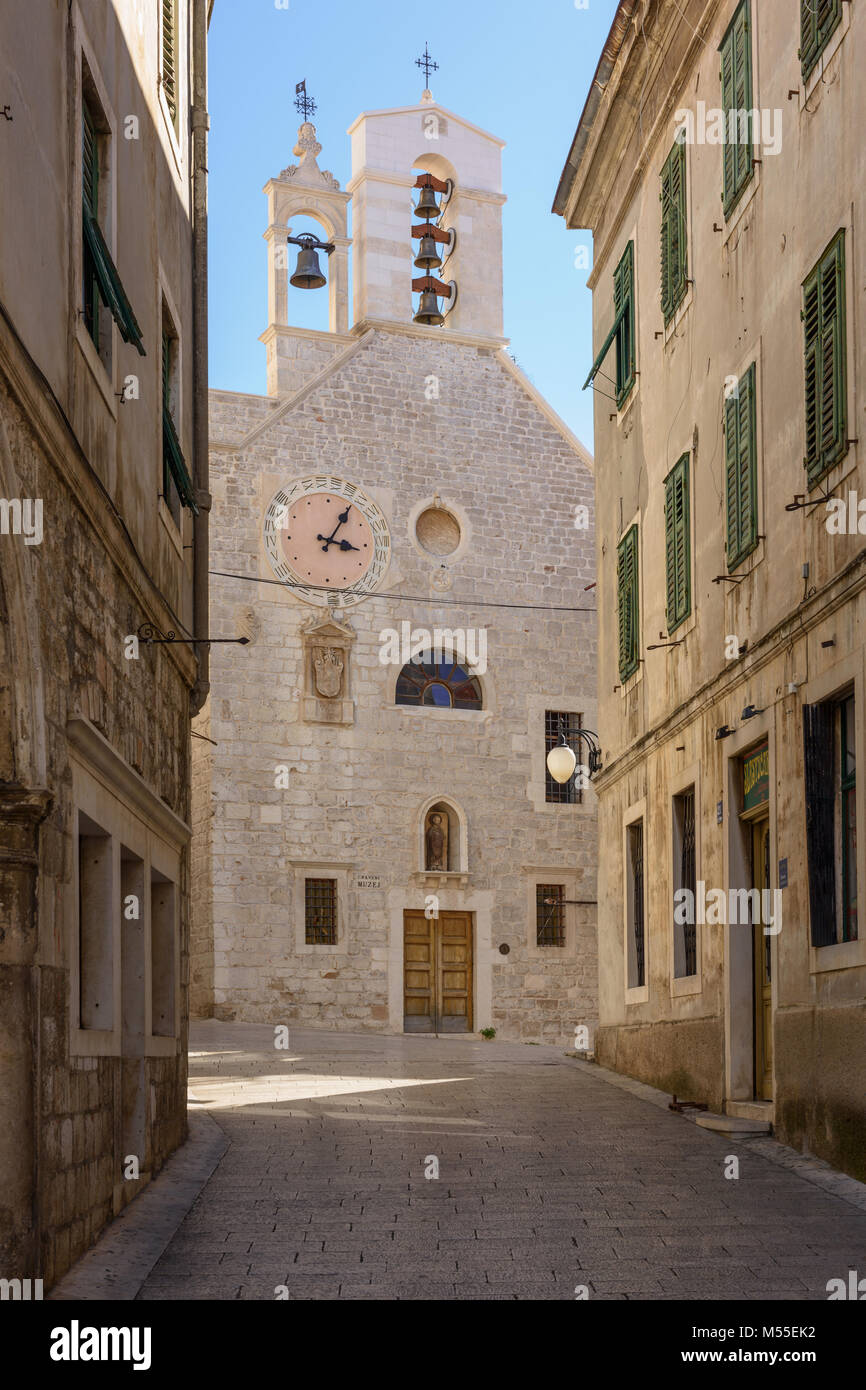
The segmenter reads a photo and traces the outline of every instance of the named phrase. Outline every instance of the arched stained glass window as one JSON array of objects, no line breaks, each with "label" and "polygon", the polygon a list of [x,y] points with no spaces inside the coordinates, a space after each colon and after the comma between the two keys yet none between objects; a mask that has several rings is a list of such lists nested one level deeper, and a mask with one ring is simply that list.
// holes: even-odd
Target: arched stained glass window
[{"label": "arched stained glass window", "polygon": [[[483,706],[481,687],[477,678],[470,676],[465,668],[452,658],[439,662],[433,662],[431,653],[424,653],[404,667],[399,676],[396,689],[396,704],[470,710],[481,710]],[[432,659],[424,660],[429,655]]]}]

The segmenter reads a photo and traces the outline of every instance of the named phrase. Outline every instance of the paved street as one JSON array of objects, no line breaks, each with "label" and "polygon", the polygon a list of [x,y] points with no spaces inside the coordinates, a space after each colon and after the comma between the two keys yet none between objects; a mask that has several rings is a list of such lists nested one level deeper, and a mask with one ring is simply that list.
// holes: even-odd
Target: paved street
[{"label": "paved street", "polygon": [[[826,1299],[826,1280],[866,1268],[866,1211],[761,1154],[779,1146],[712,1135],[662,1107],[606,1081],[600,1071],[550,1048],[427,1037],[380,1038],[304,1030],[292,1034],[290,1051],[274,1050],[272,1028],[209,1022],[193,1027],[190,1085],[193,1110],[210,1112],[231,1144],[137,1296],[143,1299],[273,1299],[282,1284],[291,1299],[574,1299],[577,1286],[586,1286],[590,1299]],[[739,1180],[725,1178],[726,1155],[740,1159]],[[866,1189],[849,1183],[856,1202]]]}]

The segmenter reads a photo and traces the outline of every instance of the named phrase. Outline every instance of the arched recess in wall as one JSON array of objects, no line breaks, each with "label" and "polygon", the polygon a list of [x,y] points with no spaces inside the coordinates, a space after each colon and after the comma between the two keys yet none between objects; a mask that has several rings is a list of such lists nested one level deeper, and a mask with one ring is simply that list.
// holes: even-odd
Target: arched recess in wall
[{"label": "arched recess in wall", "polygon": [[420,809],[417,824],[417,836],[416,862],[420,871],[428,873],[426,839],[429,815],[438,813],[447,819],[448,832],[447,873],[469,873],[468,821],[465,812],[458,802],[449,796],[433,795]]},{"label": "arched recess in wall", "polygon": [[[291,285],[290,280],[296,269],[300,248],[290,242],[286,247],[286,286],[288,321],[294,326],[327,333],[336,317],[336,298],[338,287],[338,276],[332,272],[336,266],[335,253],[330,256],[323,250],[316,250],[320,268],[327,281],[327,287],[315,289],[300,289]],[[286,227],[286,234],[298,237],[310,233],[322,242],[331,243],[340,233],[333,217],[323,210],[309,206],[300,205],[291,212]]]},{"label": "arched recess in wall", "polygon": [[[425,151],[414,160],[412,168],[413,181],[419,173],[426,172],[443,181],[450,180],[453,186],[451,198],[445,208],[440,224],[442,230],[447,232],[457,223],[452,219],[456,206],[455,202],[458,186],[458,176],[454,165],[442,155]],[[450,258],[446,257],[441,266],[436,269],[435,276],[447,284],[450,278],[447,272]],[[413,190],[413,200],[417,202],[418,192]],[[444,125],[444,118],[439,117],[440,125]],[[415,275],[421,275],[422,271],[416,271]],[[413,243],[417,250],[417,242]],[[443,195],[438,195],[441,201]],[[430,113],[431,117],[437,113]]]},{"label": "arched recess in wall", "polygon": [[[4,561],[0,578],[0,670],[9,670],[10,678],[6,691],[0,693],[0,781],[12,781],[28,787],[44,787],[46,783],[46,751],[42,664],[39,636],[39,608],[30,560],[30,547],[25,545],[23,536],[4,537]],[[23,492],[15,470],[5,419],[0,419],[0,496],[6,499],[23,499]]]}]

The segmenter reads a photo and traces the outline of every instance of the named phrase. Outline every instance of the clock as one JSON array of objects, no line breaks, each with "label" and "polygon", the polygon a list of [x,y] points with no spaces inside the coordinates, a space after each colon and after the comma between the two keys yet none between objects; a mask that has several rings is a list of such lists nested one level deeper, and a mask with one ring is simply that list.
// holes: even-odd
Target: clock
[{"label": "clock", "polygon": [[379,507],[360,487],[335,476],[323,474],[298,480],[277,492],[267,508],[264,527],[265,546],[273,573],[303,600],[312,604],[326,605],[336,597],[342,607],[352,606],[370,595],[380,584],[390,560],[390,536],[387,522]]}]

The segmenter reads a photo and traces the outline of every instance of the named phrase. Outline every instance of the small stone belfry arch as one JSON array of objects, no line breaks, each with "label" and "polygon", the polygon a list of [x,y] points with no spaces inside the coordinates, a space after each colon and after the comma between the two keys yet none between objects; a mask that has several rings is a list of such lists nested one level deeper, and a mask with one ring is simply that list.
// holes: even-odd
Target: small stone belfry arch
[{"label": "small stone belfry arch", "polygon": [[286,253],[294,253],[296,248],[286,245],[285,237],[291,230],[289,223],[292,217],[308,216],[321,224],[327,240],[336,245],[333,254],[328,258],[329,328],[330,333],[347,334],[349,325],[348,282],[348,258],[351,239],[347,237],[348,204],[352,195],[340,191],[339,183],[330,172],[319,170],[317,158],[322,148],[316,137],[316,128],[311,122],[305,122],[300,126],[294,152],[300,162],[283,170],[278,178],[269,180],[263,190],[268,198],[269,224],[264,236],[268,243],[268,292],[270,329],[288,327],[288,305],[287,284],[294,258]]}]

